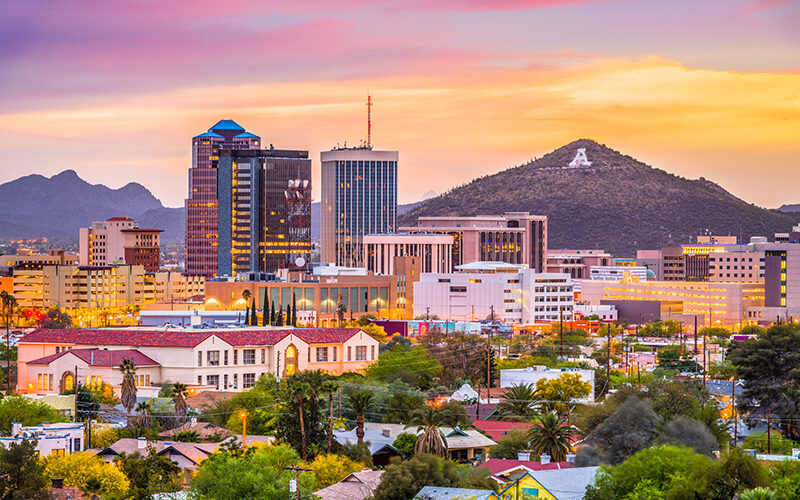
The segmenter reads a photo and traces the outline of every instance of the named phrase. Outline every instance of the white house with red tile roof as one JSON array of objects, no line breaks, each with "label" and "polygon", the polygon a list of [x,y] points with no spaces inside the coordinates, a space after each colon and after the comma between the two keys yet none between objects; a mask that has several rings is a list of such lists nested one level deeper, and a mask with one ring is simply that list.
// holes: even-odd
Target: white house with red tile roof
[{"label": "white house with red tile roof", "polygon": [[124,329],[36,329],[18,341],[18,392],[44,394],[62,393],[74,384],[76,368],[78,381],[90,384],[104,382],[118,390],[122,378],[119,367],[123,359],[131,359],[137,365],[137,382],[146,394],[147,389],[156,390],[164,381],[181,382],[192,388],[202,387],[230,391],[246,390],[253,385],[260,375],[270,373],[283,377],[299,371],[320,369],[335,375],[365,370],[377,358],[379,341],[360,329],[239,327],[229,328],[166,328],[158,329],[136,327]]}]

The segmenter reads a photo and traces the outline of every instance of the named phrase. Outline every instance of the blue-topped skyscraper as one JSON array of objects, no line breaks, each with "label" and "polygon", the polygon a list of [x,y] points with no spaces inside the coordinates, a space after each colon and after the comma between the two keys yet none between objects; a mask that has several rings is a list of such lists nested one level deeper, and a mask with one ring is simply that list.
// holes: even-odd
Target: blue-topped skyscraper
[{"label": "blue-topped skyscraper", "polygon": [[189,173],[189,196],[186,201],[186,273],[207,276],[232,275],[244,272],[272,272],[289,267],[307,267],[310,249],[310,186],[311,166],[308,151],[261,149],[261,139],[231,120],[221,120],[206,132],[192,139],[192,166]]}]

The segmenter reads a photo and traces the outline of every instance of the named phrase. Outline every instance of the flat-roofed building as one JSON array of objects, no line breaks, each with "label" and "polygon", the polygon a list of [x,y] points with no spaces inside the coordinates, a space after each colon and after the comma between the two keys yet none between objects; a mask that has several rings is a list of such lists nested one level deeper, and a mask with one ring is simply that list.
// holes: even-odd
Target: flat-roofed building
[{"label": "flat-roofed building", "polygon": [[564,273],[569,274],[572,279],[585,279],[590,277],[590,268],[593,266],[611,266],[613,260],[610,254],[601,249],[560,249],[548,251],[546,269],[548,273]]},{"label": "flat-roofed building", "polygon": [[566,321],[572,320],[574,300],[573,283],[569,275],[561,273],[538,273],[523,266],[498,262],[476,262],[456,267],[457,273],[423,273],[414,285],[414,315],[436,316],[444,320],[468,321],[485,319],[491,317],[512,324],[545,324],[562,319]]},{"label": "flat-roofed building", "polygon": [[99,307],[122,307],[174,300],[180,300],[203,294],[205,279],[201,276],[189,276],[171,271],[148,272],[140,265],[96,266],[62,266],[46,265],[36,269],[19,269],[14,271],[14,294],[21,307],[44,308],[55,306],[68,309]]},{"label": "flat-roofed building", "polygon": [[584,280],[581,283],[581,300],[593,304],[613,304],[619,301],[643,301],[676,303],[677,307],[667,310],[666,316],[687,323],[697,317],[699,324],[720,323],[731,326],[746,320],[746,311],[751,307],[762,306],[764,302],[764,285],[760,283],[717,283],[690,281],[638,281],[634,279],[620,282],[614,281]]},{"label": "flat-roofed building", "polygon": [[148,271],[157,271],[160,266],[160,234],[164,230],[139,228],[138,223],[128,217],[113,217],[103,221],[93,222],[90,228],[80,228],[79,235],[79,264],[83,266],[104,266],[123,263],[131,265],[142,265]]},{"label": "flat-roofed building", "polygon": [[78,265],[79,256],[74,254],[69,254],[64,250],[54,249],[45,254],[35,254],[32,252],[23,251],[19,252],[15,255],[4,255],[0,256],[0,276],[11,276],[14,269],[39,269],[45,265]]},{"label": "flat-roofed building", "polygon": [[456,266],[478,261],[499,261],[511,264],[524,264],[536,272],[544,272],[547,252],[547,217],[542,215],[532,215],[528,212],[507,212],[501,215],[422,217],[418,218],[416,226],[401,227],[398,231],[412,233],[443,233],[453,236],[452,257],[452,265]]},{"label": "flat-roofed building", "polygon": [[395,257],[418,257],[421,265],[421,272],[447,273],[453,270],[452,256],[453,236],[448,234],[428,233],[395,233],[389,234],[364,235],[363,239],[365,260],[365,266],[367,270],[377,274],[395,274]]}]

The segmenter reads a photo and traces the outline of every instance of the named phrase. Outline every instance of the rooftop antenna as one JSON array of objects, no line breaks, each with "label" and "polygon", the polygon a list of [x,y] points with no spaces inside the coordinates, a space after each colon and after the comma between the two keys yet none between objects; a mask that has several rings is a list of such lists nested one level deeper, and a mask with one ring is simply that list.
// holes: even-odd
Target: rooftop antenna
[{"label": "rooftop antenna", "polygon": [[372,149],[371,140],[371,110],[372,104],[371,95],[368,94],[367,106],[368,116],[368,124],[367,145],[367,149]]}]

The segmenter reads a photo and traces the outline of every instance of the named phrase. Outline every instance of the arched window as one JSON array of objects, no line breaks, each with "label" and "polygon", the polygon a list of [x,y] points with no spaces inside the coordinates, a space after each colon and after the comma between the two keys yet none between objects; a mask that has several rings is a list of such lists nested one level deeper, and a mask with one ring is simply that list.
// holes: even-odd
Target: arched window
[{"label": "arched window", "polygon": [[298,351],[294,344],[290,344],[285,351],[285,367],[283,375],[286,376],[291,376],[297,371]]}]

